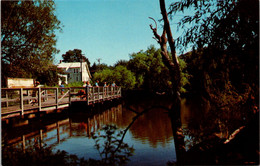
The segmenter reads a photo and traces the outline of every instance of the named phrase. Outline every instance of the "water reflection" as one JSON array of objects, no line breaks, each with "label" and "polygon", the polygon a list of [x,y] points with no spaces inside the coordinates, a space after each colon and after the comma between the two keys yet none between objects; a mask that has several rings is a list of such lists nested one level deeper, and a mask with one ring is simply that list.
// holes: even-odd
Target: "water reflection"
[{"label": "water reflection", "polygon": [[[49,147],[54,148],[54,151],[60,150],[64,150],[70,154],[75,154],[80,158],[88,159],[91,158],[95,160],[103,160],[94,146],[96,142],[92,139],[93,135],[102,137],[102,128],[107,125],[116,125],[118,129],[116,130],[125,130],[132,121],[136,114],[133,110],[139,112],[151,105],[154,101],[149,101],[150,104],[133,104],[130,111],[128,106],[120,104],[114,107],[103,110],[103,108],[98,108],[92,110],[93,113],[86,112],[77,112],[63,115],[51,116],[37,120],[29,120],[28,125],[24,126],[7,128],[2,132],[6,134],[7,144],[23,147],[24,150],[33,142],[37,142],[42,147],[44,142]],[[130,157],[129,165],[158,165],[165,164],[170,160],[175,162],[176,158],[170,121],[167,113],[162,109],[152,109],[152,110],[140,116],[127,131],[123,141],[131,147],[135,148],[135,155]]]}]

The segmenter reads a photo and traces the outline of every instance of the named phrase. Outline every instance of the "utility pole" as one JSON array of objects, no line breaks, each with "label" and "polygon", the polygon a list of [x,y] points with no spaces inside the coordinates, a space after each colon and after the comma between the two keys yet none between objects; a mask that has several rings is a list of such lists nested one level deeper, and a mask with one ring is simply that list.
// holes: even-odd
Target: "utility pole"
[{"label": "utility pole", "polygon": [[100,61],[103,59],[99,58],[97,60],[99,64],[98,63],[99,67],[98,65],[98,70],[100,70]]}]

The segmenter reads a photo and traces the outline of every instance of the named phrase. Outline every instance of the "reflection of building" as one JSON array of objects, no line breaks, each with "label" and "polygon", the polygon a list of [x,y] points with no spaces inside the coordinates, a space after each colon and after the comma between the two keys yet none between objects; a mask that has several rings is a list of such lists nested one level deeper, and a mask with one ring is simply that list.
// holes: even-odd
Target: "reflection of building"
[{"label": "reflection of building", "polygon": [[[63,69],[63,70],[65,73],[65,75],[58,75],[64,80],[66,84],[69,83],[76,82],[89,81],[91,78],[91,76],[87,62],[70,62],[66,63],[64,62],[60,62],[62,63],[58,64],[58,68]],[[61,84],[61,79],[59,79],[59,84]]]}]

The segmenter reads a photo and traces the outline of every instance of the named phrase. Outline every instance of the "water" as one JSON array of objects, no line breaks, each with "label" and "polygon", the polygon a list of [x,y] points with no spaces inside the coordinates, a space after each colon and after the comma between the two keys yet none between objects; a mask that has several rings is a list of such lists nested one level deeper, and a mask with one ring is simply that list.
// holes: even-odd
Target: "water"
[{"label": "water", "polygon": [[[50,147],[52,147],[54,152],[58,150],[64,150],[70,154],[74,154],[81,158],[88,159],[90,158],[98,160],[102,159],[99,152],[95,146],[95,141],[92,136],[94,135],[99,137],[105,134],[103,127],[109,125],[113,125],[117,127],[116,132],[121,131],[126,131],[123,142],[129,146],[134,148],[134,151],[129,158],[127,165],[167,165],[167,162],[176,162],[176,155],[172,128],[170,119],[166,110],[162,108],[153,108],[153,106],[163,106],[167,108],[171,108],[171,103],[166,97],[161,97],[130,101],[124,101],[115,106],[109,107],[82,108],[81,112],[77,110],[72,110],[68,113],[47,115],[39,119],[30,119],[11,122],[6,126],[4,125],[2,134],[7,139],[10,144],[15,144],[19,147],[23,146],[23,141],[25,146],[33,142],[40,141]],[[225,118],[215,119],[206,118],[202,107],[199,102],[189,102],[183,98],[182,103],[181,118],[184,131],[186,149],[190,148],[197,143],[201,142],[204,136],[214,133],[224,138],[228,135],[227,125],[220,120]],[[136,118],[137,114],[147,109],[147,112]],[[122,139],[122,135],[115,138],[117,142]],[[102,146],[101,141],[99,146]]]}]

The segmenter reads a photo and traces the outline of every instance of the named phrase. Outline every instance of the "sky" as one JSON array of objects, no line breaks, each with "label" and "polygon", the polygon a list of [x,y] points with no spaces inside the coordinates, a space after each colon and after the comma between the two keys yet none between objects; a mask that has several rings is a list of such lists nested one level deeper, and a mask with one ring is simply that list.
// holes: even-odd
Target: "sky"
[{"label": "sky", "polygon": [[[100,59],[100,63],[104,63],[108,65],[113,65],[120,60],[129,60],[130,54],[139,52],[141,50],[146,50],[150,45],[154,45],[158,49],[159,45],[153,38],[153,33],[149,26],[153,21],[147,17],[153,17],[156,21],[162,18],[160,11],[159,0],[79,0],[75,1],[69,0],[56,0],[56,14],[63,27],[61,33],[57,31],[57,41],[56,46],[60,51],[55,57],[55,61],[56,65],[62,58],[62,54],[65,54],[68,50],[78,49],[82,50],[82,53],[90,60],[91,66],[94,62],[98,63],[97,59]],[[162,30],[158,25],[158,33],[161,34]]]}]

